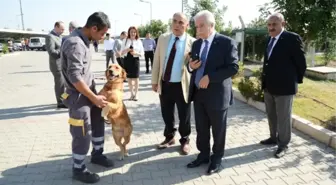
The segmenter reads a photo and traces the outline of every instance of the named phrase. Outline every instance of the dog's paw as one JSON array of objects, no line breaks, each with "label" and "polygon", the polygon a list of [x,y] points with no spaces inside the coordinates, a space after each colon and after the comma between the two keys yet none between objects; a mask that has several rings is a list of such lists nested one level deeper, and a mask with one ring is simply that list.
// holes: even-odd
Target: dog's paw
[{"label": "dog's paw", "polygon": [[129,155],[128,151],[126,154],[125,152],[125,157],[128,157]]},{"label": "dog's paw", "polygon": [[106,106],[102,109],[101,114],[101,116],[106,120],[107,120],[107,116],[109,112],[109,108],[110,107]]}]

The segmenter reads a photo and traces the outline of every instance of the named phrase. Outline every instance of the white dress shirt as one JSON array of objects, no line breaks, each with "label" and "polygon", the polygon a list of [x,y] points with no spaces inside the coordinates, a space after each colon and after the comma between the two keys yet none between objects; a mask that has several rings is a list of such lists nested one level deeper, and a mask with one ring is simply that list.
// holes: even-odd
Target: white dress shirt
[{"label": "white dress shirt", "polygon": [[[133,56],[135,57],[142,57],[144,54],[144,50],[142,42],[140,39],[136,40],[126,39],[124,39],[121,46],[121,51],[122,51],[129,48],[132,44],[133,48],[133,50],[138,54]],[[128,54],[126,53],[122,56],[124,57]]]},{"label": "white dress shirt", "polygon": [[[205,40],[208,40],[208,47],[207,56],[208,54],[208,53],[210,49],[210,47],[213,41],[214,37],[216,33],[216,31],[215,31]],[[205,46],[205,44],[204,40],[203,40],[200,51],[199,56],[199,61],[201,58],[201,54]],[[189,66],[188,65],[190,71],[194,70],[190,67],[190,63]]]},{"label": "white dress shirt", "polygon": [[[216,31],[215,31],[206,39],[208,42],[208,47],[207,56],[209,51],[209,50],[213,40],[216,33]],[[200,58],[201,56],[201,54],[205,46],[205,44],[204,40],[203,40],[200,51],[199,56]]]},{"label": "white dress shirt", "polygon": [[114,48],[115,40],[114,39],[110,39],[106,40],[105,38],[104,43],[104,51],[111,50],[115,49]]},{"label": "white dress shirt", "polygon": [[[283,33],[284,29],[282,29],[280,33],[276,36],[272,47],[269,53],[268,54],[268,59],[270,57],[274,47],[276,44],[281,34]],[[273,38],[271,38],[268,44],[269,45],[272,39]]]}]

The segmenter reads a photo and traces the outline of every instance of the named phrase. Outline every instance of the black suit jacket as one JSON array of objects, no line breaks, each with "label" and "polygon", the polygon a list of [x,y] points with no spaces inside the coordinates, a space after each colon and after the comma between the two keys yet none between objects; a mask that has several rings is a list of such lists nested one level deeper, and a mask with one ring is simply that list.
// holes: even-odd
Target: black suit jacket
[{"label": "black suit jacket", "polygon": [[[190,71],[192,74],[190,82],[189,97],[190,102],[194,100],[194,95],[196,90],[200,93],[203,93],[203,97],[211,108],[219,110],[227,109],[233,103],[232,82],[231,77],[237,73],[239,68],[238,63],[238,55],[237,46],[236,42],[232,39],[226,36],[216,33],[212,42],[207,56],[207,60],[203,76],[208,75],[210,81],[207,89],[196,89],[195,83],[196,70]],[[199,39],[193,43],[191,53],[191,57],[194,58],[197,56],[200,56],[200,51],[203,40]]]},{"label": "black suit jacket", "polygon": [[301,40],[300,36],[295,33],[283,31],[273,49],[271,55],[268,60],[267,50],[267,46],[270,41],[270,37],[268,40],[265,51],[263,68],[262,79],[262,88],[268,90],[268,92],[274,95],[293,95],[297,93],[297,84],[303,82],[304,74],[306,70],[306,62],[304,49],[302,40]]}]

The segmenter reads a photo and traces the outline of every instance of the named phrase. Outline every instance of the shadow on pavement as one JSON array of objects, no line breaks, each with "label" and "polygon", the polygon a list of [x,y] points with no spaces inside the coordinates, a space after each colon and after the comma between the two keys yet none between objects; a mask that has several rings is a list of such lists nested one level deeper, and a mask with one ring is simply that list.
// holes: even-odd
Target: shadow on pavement
[{"label": "shadow on pavement", "polygon": [[14,119],[27,117],[32,116],[45,116],[67,112],[67,109],[57,109],[55,104],[48,104],[46,105],[39,105],[23,107],[11,108],[4,109],[0,109],[0,120]]},{"label": "shadow on pavement", "polygon": [[49,71],[22,71],[20,72],[7,73],[10,74],[31,74],[46,73],[50,73],[51,75],[51,72]]},{"label": "shadow on pavement", "polygon": [[[177,153],[178,146],[168,148],[164,150],[157,150],[154,145],[148,145],[129,149],[130,156],[121,161],[117,160],[119,152],[107,153],[106,155],[115,161],[115,166],[112,168],[105,168],[95,165],[89,163],[90,156],[86,158],[86,162],[88,169],[101,174],[101,182],[98,184],[115,183],[121,183],[122,181],[155,180],[170,184],[179,183],[199,178],[204,175],[208,165],[204,165],[197,168],[189,169],[185,167],[188,163],[196,158],[195,153],[187,156],[182,156]],[[7,169],[1,173],[0,184],[6,184],[14,180],[19,176],[23,176],[26,183],[40,180],[36,176],[44,177],[40,181],[48,184],[46,181],[62,183],[68,183],[72,181],[71,178],[72,160],[70,155],[56,155],[48,157],[51,160],[40,162],[30,164],[28,160],[27,165],[18,166],[14,168]],[[271,149],[257,144],[253,144],[232,148],[226,149],[225,154],[225,158],[222,163],[222,169],[219,173],[219,175],[226,173],[223,169],[226,169],[243,165],[255,165],[254,162],[270,160],[273,158]],[[274,171],[280,169],[284,171],[289,168],[298,166],[300,157],[296,157],[291,164],[268,163],[271,167],[266,167],[265,171]],[[335,179],[331,172],[335,166],[321,170],[324,172],[328,172],[331,174],[325,176],[325,178]],[[238,155],[245,151],[250,151],[242,155]],[[316,164],[323,164],[321,161]],[[155,174],[160,174],[153,178]],[[312,153],[307,154],[312,155]]]}]

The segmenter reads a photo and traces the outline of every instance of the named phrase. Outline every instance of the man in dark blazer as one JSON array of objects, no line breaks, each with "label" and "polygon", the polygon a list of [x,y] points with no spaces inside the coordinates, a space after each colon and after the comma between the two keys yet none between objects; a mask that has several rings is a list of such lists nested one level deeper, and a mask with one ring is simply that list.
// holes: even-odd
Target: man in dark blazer
[{"label": "man in dark blazer", "polygon": [[304,48],[300,36],[295,33],[289,32],[284,30],[285,21],[283,15],[279,13],[275,13],[269,17],[267,25],[270,37],[268,40],[265,52],[262,77],[262,87],[264,90],[264,97],[270,132],[270,138],[259,142],[264,145],[279,145],[274,155],[277,158],[284,156],[291,138],[292,122],[291,114],[292,110],[293,96],[297,93],[298,83],[302,83],[305,71],[306,71],[306,62]]},{"label": "man in dark blazer", "polygon": [[[198,13],[194,18],[198,37],[199,39],[193,43],[191,54],[191,60],[189,64],[190,70],[192,74],[190,82],[189,97],[189,101],[194,101],[194,107],[197,135],[197,148],[200,152],[196,159],[186,166],[190,168],[198,167],[202,164],[211,162],[206,173],[211,174],[219,171],[222,159],[224,155],[225,142],[227,123],[227,114],[229,106],[233,104],[232,83],[231,77],[237,73],[239,68],[238,63],[238,56],[237,47],[235,41],[230,38],[215,32],[215,20],[214,15],[210,12],[205,10]],[[212,150],[213,153],[210,158],[210,127],[212,127],[212,132],[214,143]]]}]

